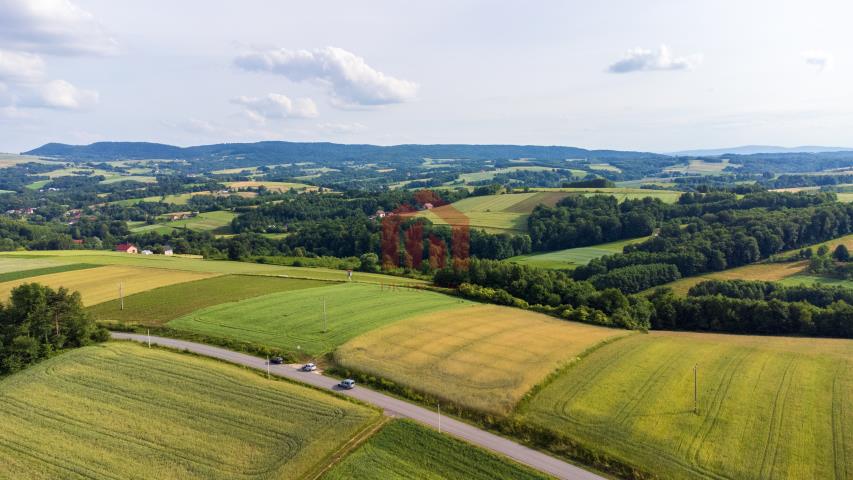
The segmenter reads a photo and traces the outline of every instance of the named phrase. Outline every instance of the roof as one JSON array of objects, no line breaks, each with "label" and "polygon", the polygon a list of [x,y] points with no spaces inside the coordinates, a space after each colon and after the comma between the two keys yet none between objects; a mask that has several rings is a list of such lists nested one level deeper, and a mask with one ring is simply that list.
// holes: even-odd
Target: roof
[{"label": "roof", "polygon": [[118,251],[126,251],[130,249],[131,248],[136,248],[133,244],[127,243],[117,244],[116,249]]}]

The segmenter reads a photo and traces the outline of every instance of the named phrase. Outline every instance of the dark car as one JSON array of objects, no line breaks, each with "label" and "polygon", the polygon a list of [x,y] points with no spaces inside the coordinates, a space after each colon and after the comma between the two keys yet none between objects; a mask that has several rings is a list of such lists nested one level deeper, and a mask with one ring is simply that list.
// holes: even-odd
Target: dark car
[{"label": "dark car", "polygon": [[284,359],[282,357],[278,356],[274,357],[272,357],[270,361],[271,364],[279,365],[284,363]]}]

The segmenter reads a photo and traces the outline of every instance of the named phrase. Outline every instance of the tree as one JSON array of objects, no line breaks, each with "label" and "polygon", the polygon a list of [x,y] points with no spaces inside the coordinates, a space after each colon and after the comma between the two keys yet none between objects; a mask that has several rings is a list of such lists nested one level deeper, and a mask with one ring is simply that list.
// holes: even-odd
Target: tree
[{"label": "tree", "polygon": [[367,272],[379,272],[379,260],[378,256],[374,253],[366,253],[360,256],[360,265],[359,270]]},{"label": "tree", "polygon": [[817,250],[817,252],[816,252],[818,256],[824,256],[829,252],[829,248],[825,245],[820,245]]},{"label": "tree", "polygon": [[839,244],[836,248],[833,253],[833,257],[837,260],[842,262],[846,262],[850,261],[850,253],[847,247],[843,244]]}]

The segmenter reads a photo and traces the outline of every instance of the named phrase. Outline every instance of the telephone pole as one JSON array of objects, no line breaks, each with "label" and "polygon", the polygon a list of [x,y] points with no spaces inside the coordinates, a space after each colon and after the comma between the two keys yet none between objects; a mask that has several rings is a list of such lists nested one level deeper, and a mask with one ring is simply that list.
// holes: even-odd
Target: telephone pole
[{"label": "telephone pole", "polygon": [[119,288],[120,304],[120,308],[123,312],[124,309],[124,305],[123,288],[123,282],[119,282]]},{"label": "telephone pole", "polygon": [[694,414],[698,415],[699,412],[698,407],[698,364],[694,364]]},{"label": "telephone pole", "polygon": [[326,300],[324,296],[323,298],[323,321],[324,325],[323,332],[326,333],[327,331],[327,321],[326,304]]},{"label": "telephone pole", "polygon": [[438,419],[438,430],[440,434],[441,432],[441,418],[440,403],[437,403]]}]

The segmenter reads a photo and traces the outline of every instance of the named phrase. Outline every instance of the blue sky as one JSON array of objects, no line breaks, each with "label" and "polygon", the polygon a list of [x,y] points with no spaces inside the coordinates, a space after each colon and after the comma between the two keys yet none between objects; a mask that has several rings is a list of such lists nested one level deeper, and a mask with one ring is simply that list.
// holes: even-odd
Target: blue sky
[{"label": "blue sky", "polygon": [[196,1],[0,0],[0,151],[22,151],[50,141],[85,143],[103,140],[145,140],[181,145],[258,140],[330,141],[350,143],[517,143],[660,151],[753,144],[853,146],[853,31],[848,27],[853,5],[844,1],[573,1],[289,2],[244,0],[240,2]]}]

